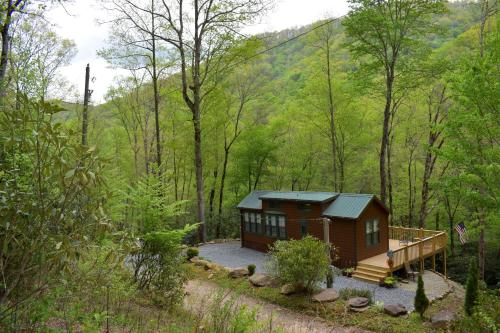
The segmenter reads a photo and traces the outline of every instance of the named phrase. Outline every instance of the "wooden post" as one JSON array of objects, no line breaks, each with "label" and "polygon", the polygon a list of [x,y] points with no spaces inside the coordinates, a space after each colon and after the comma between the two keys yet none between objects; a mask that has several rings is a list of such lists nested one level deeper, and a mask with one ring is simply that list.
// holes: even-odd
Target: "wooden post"
[{"label": "wooden post", "polygon": [[433,237],[432,240],[432,269],[435,273],[436,269],[435,264],[436,246],[436,237]]},{"label": "wooden post", "polygon": [[444,242],[444,247],[443,252],[444,258],[443,262],[444,268],[444,274],[446,281],[447,279],[447,266],[446,262],[447,258],[447,235],[445,232],[444,237],[445,241]]},{"label": "wooden post", "polygon": [[408,247],[407,244],[404,248],[404,257],[405,263],[409,262],[408,251]]},{"label": "wooden post", "polygon": [[323,225],[324,241],[327,245],[329,249],[328,252],[328,254],[330,262],[331,264],[331,250],[329,236],[329,227],[330,219],[326,218],[323,218]]},{"label": "wooden post", "polygon": [[419,256],[420,270],[419,268],[420,273],[422,273],[424,269],[423,252],[423,237],[424,233],[423,228],[420,228],[419,231]]}]

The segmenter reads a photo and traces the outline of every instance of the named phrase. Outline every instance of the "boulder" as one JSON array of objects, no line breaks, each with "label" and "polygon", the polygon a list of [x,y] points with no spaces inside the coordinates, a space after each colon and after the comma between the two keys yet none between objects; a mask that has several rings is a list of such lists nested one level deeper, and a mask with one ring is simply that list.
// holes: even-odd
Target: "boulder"
[{"label": "boulder", "polygon": [[218,270],[218,265],[214,263],[208,262],[207,261],[204,265],[205,270]]},{"label": "boulder", "polygon": [[238,278],[246,276],[250,275],[249,274],[248,269],[243,267],[238,267],[240,268],[235,268],[229,271],[228,276],[234,278]]},{"label": "boulder", "polygon": [[207,265],[211,265],[209,264],[211,263],[206,260],[200,259],[196,259],[198,260],[191,261],[195,266],[199,266],[206,267]]},{"label": "boulder", "polygon": [[347,303],[350,308],[363,308],[369,305],[369,299],[364,297],[352,297],[354,298],[350,298]]},{"label": "boulder", "polygon": [[368,305],[363,307],[357,308],[349,308],[350,310],[351,311],[359,313],[366,311],[369,307]]},{"label": "boulder", "polygon": [[274,282],[275,279],[272,277],[264,274],[258,273],[254,273],[253,275],[249,277],[249,281],[255,286],[260,287],[271,286]]},{"label": "boulder", "polygon": [[296,287],[291,284],[284,284],[281,288],[280,293],[284,295],[290,295],[299,292],[300,290]]},{"label": "boulder", "polygon": [[331,302],[335,301],[339,298],[339,294],[338,293],[335,289],[329,288],[323,290],[316,294],[312,296],[312,301],[315,302]]},{"label": "boulder", "polygon": [[456,313],[453,312],[445,309],[445,310],[440,311],[431,317],[431,321],[432,325],[436,328],[445,329],[449,326],[450,323],[456,319]]},{"label": "boulder", "polygon": [[385,305],[384,308],[384,313],[388,314],[394,317],[402,316],[403,315],[407,314],[407,310],[405,306],[401,304],[397,303],[399,304],[393,304]]}]

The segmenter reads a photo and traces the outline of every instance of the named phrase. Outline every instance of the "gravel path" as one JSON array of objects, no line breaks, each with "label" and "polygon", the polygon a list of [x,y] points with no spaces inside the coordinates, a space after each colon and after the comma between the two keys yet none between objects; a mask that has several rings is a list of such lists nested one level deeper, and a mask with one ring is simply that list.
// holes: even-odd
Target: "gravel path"
[{"label": "gravel path", "polygon": [[[371,332],[355,327],[345,327],[332,324],[320,318],[302,314],[279,306],[243,295],[239,295],[236,304],[240,306],[244,305],[251,309],[256,311],[258,320],[265,322],[272,322],[272,326],[275,328],[279,327],[286,332],[291,333],[369,333]],[[192,280],[187,283],[186,290],[189,295],[185,298],[184,307],[190,312],[202,317],[214,296],[221,289],[216,285],[208,281]]]},{"label": "gravel path", "polygon": [[[265,262],[267,258],[266,254],[250,249],[241,247],[240,242],[228,242],[226,243],[207,244],[199,247],[200,252],[200,256],[224,266],[233,268],[238,267],[245,267],[250,264],[255,264],[257,272],[265,273]],[[416,283],[401,284],[398,288],[389,289],[370,283],[365,282],[352,278],[337,276],[334,282],[333,288],[337,290],[345,288],[368,289],[374,294],[374,301],[380,301],[386,304],[393,304],[402,303],[410,312],[415,308],[413,304],[416,288]],[[439,275],[426,270],[423,277],[427,296],[431,300],[440,297],[450,289],[450,285]],[[323,282],[322,288],[327,287]]]}]

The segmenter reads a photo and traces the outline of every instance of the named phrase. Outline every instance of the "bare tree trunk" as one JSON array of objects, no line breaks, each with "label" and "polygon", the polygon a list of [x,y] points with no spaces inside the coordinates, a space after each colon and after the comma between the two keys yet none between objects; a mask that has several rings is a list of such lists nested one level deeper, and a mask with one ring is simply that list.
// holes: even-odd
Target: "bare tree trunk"
[{"label": "bare tree trunk", "polygon": [[161,140],[159,120],[159,99],[158,80],[156,46],[156,40],[155,23],[154,0],[151,0],[151,19],[152,27],[151,32],[152,52],[151,56],[152,64],[152,76],[154,96],[154,103],[155,123],[156,145],[156,158],[158,169],[158,173],[161,177]]},{"label": "bare tree trunk", "polygon": [[213,174],[213,180],[211,188],[209,192],[209,217],[211,218],[213,217],[214,203],[216,186],[218,175],[218,166],[215,167]]},{"label": "bare tree trunk", "polygon": [[332,154],[332,168],[334,181],[333,182],[333,188],[336,193],[338,191],[337,168],[337,157],[336,144],[335,121],[335,108],[333,99],[333,95],[331,79],[330,49],[329,45],[329,41],[327,40],[326,51],[327,76],[328,92],[328,98],[330,129],[331,144]]},{"label": "bare tree trunk", "polygon": [[387,182],[386,159],[387,151],[389,143],[389,127],[391,115],[392,94],[394,75],[393,68],[387,70],[386,75],[386,101],[384,111],[383,128],[381,144],[380,151],[379,166],[380,184],[380,191],[381,201],[385,204],[387,201]]}]

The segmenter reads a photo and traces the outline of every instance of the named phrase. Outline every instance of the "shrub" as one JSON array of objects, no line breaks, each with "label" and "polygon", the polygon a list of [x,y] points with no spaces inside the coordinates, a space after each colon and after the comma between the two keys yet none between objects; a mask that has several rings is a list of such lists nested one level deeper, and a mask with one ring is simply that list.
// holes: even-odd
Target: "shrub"
[{"label": "shrub", "polygon": [[191,248],[188,248],[186,253],[188,260],[192,259],[192,258],[197,256],[199,255],[199,251],[198,248],[193,247],[189,247]]},{"label": "shrub", "polygon": [[280,241],[275,242],[270,251],[270,260],[268,263],[268,270],[280,278],[283,282],[291,284],[295,287],[303,289],[311,293],[315,286],[325,278],[326,274],[330,267],[330,262],[328,253],[329,249],[325,243],[311,236],[307,236],[300,240]]},{"label": "shrub", "polygon": [[250,276],[251,276],[255,273],[256,267],[254,264],[251,264],[247,266],[248,271]]},{"label": "shrub", "polygon": [[425,296],[424,284],[421,273],[420,275],[419,273],[417,285],[417,289],[414,301],[415,310],[419,313],[421,318],[423,318],[423,315],[429,306],[429,301],[426,295]]},{"label": "shrub", "polygon": [[366,289],[345,288],[339,290],[339,295],[341,299],[346,300],[347,300],[354,297],[361,297],[368,298],[370,304],[372,303],[373,295],[371,291]]},{"label": "shrub", "polygon": [[392,276],[384,278],[384,286],[388,288],[392,288],[395,287],[397,280],[395,277]]},{"label": "shrub", "polygon": [[469,264],[469,268],[466,286],[466,291],[464,308],[467,315],[471,315],[473,312],[473,308],[477,300],[478,294],[478,271],[477,264],[475,258],[471,258]]}]

